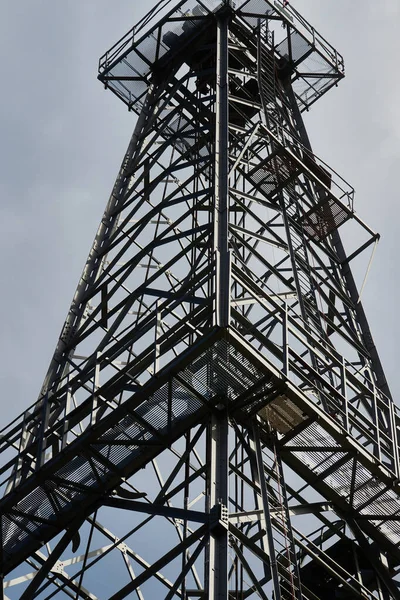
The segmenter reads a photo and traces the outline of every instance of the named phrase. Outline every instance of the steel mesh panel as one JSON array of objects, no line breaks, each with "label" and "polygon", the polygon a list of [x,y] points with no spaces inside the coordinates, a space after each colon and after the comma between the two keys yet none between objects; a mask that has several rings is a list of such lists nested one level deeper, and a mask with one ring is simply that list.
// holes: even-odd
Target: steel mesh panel
[{"label": "steel mesh panel", "polygon": [[30,533],[34,532],[37,527],[35,520],[31,520],[24,516],[20,515],[11,515],[14,522],[23,532],[19,539],[21,539],[24,537],[28,537]]},{"label": "steel mesh panel", "polygon": [[302,76],[298,78],[292,84],[293,89],[296,95],[307,105],[312,99],[315,93],[315,91]]},{"label": "steel mesh panel", "polygon": [[[309,107],[312,103],[335,84],[337,72],[334,68],[323,68],[324,77],[317,78],[313,77],[309,80],[306,76],[297,78],[293,83],[293,89],[295,93],[301,100],[305,107]],[[302,64],[302,69],[304,68],[304,73],[310,73],[311,77],[315,70],[311,67],[307,68],[308,61],[306,58]],[[321,72],[320,68],[317,72]],[[332,78],[328,76],[332,74]]]},{"label": "steel mesh panel", "polygon": [[275,57],[272,48],[266,47],[262,42],[259,46],[259,54],[258,59],[259,63],[258,68],[258,76],[259,88],[263,98],[264,107],[267,107],[270,103],[274,104],[276,99],[275,78]]},{"label": "steel mesh panel", "polygon": [[[340,468],[326,478],[327,483],[331,485],[340,496],[344,497],[348,501],[350,500],[353,462],[353,461],[350,457],[347,462],[340,466]],[[358,481],[361,483],[363,476],[367,473],[363,472],[358,473],[359,477]],[[336,454],[338,461],[344,454]],[[334,465],[335,459],[329,464]],[[353,500],[354,503],[354,497]]]},{"label": "steel mesh panel", "polygon": [[[301,61],[301,60],[312,48],[309,42],[304,38],[296,31],[292,30],[290,34],[290,41],[291,47],[292,57],[295,62]],[[283,41],[276,46],[276,50],[280,56],[284,57],[289,56],[289,47],[288,40],[286,37]]]},{"label": "steel mesh panel", "polygon": [[[390,516],[398,513],[398,493],[387,489],[387,485],[373,476],[370,471],[358,462],[354,475],[353,470],[354,461],[351,455],[347,461],[325,477],[323,475],[326,470],[335,465],[344,453],[340,451],[340,447],[330,435],[317,424],[313,423],[290,441],[290,445],[304,446],[317,445],[336,446],[339,452],[296,452],[296,457],[312,469],[313,473],[320,476],[335,492],[349,501],[352,481],[354,485],[352,507],[362,515],[372,516],[375,518],[367,520],[374,526],[394,544],[400,544],[400,522],[396,520],[390,520]],[[377,519],[376,516],[381,516],[382,520]]]},{"label": "steel mesh panel", "polygon": [[[141,451],[141,447],[135,446],[132,442],[132,445],[124,445],[114,444],[110,441],[108,444],[102,445],[96,445],[96,449],[108,460],[114,465],[118,468],[122,464],[127,460],[132,460],[138,456]],[[147,441],[150,441],[152,439],[151,435],[148,435]],[[105,469],[104,475],[111,471],[109,469]]]},{"label": "steel mesh panel", "polygon": [[247,389],[248,385],[256,383],[263,374],[262,370],[258,368],[245,357],[241,353],[231,346],[230,345],[230,350],[231,366],[235,368],[235,372],[241,374],[242,385]]},{"label": "steel mesh panel", "polygon": [[[150,66],[169,52],[180,46],[183,41],[188,41],[195,31],[199,30],[204,24],[204,19],[196,20],[169,21],[162,27],[160,43],[158,41],[158,29],[154,32],[149,32],[128,54],[113,65],[112,69],[102,75],[105,80],[110,76],[117,79],[106,83],[110,88],[115,90],[128,104],[134,103],[141,98],[147,89],[147,78],[150,72]],[[195,14],[199,16],[207,14],[207,10],[192,0],[182,6],[175,16],[179,18],[185,15]],[[119,82],[117,78],[142,76],[143,81],[133,81],[125,80]],[[149,63],[142,58],[140,54],[146,57]]]},{"label": "steel mesh panel", "polygon": [[[160,44],[158,41],[159,32],[157,28],[154,32],[152,31],[136,46],[137,50],[149,60],[151,64],[165,56],[170,51],[174,51],[180,48],[183,43],[188,43],[195,33],[201,29],[204,25],[204,19],[198,18],[209,14],[207,5],[202,6],[194,0],[190,0],[179,8],[172,16],[172,18],[183,19],[175,21],[169,20],[161,26]],[[136,53],[133,59],[130,57],[135,53],[135,49],[129,56],[133,66],[136,67],[137,58],[141,62],[143,62]],[[147,75],[149,71],[149,66],[143,70],[143,75]],[[210,8],[213,9],[215,3],[209,0],[207,1],[211,4]],[[197,18],[192,20],[187,18],[193,15]]]},{"label": "steel mesh panel", "polygon": [[147,66],[145,62],[141,59],[135,63],[134,67],[130,61],[130,54],[128,57],[123,59],[113,67],[107,75],[118,78],[119,77],[136,77],[140,76],[145,77],[146,73]]},{"label": "steel mesh panel", "polygon": [[201,358],[201,362],[196,362],[185,371],[192,374],[193,381],[198,379],[204,387],[208,389],[208,393],[212,395],[217,395],[222,394],[226,395],[231,399],[235,399],[252,385],[261,377],[262,373],[231,345],[226,340],[218,340],[213,347],[207,350]]},{"label": "steel mesh panel", "polygon": [[9,540],[15,537],[18,533],[18,526],[6,515],[2,515],[2,522],[3,527],[2,536],[4,548],[8,544]]},{"label": "steel mesh panel", "polygon": [[[161,431],[168,426],[168,385],[164,385],[148,400],[135,409],[135,415],[141,416],[142,422],[147,423],[153,428],[158,431]],[[181,404],[174,396],[174,415],[175,413],[175,406]],[[177,410],[177,416],[180,414]]]},{"label": "steel mesh panel", "polygon": [[206,398],[210,398],[215,394],[215,390],[211,386],[211,371],[210,367],[212,363],[212,352],[210,351],[203,355],[200,360],[186,369],[182,377],[192,389],[201,394]]},{"label": "steel mesh panel", "polygon": [[111,429],[106,432],[106,434],[102,436],[102,440],[132,440],[132,441],[145,439],[145,435],[146,431],[144,427],[140,424],[135,421],[131,415],[125,416],[120,423]]},{"label": "steel mesh panel", "polygon": [[321,426],[316,423],[312,423],[299,434],[293,438],[291,445],[302,447],[318,447],[337,448],[337,451],[327,450],[326,452],[321,450],[315,451],[305,450],[296,452],[296,457],[318,476],[324,478],[326,483],[337,493],[342,496],[347,497],[349,492],[346,482],[351,480],[344,480],[344,476],[351,465],[351,458],[349,455],[349,460],[332,472],[323,477],[324,472],[326,472],[335,465],[344,454],[339,445]]},{"label": "steel mesh panel", "polygon": [[180,378],[187,384],[188,389],[192,389],[206,398],[210,398],[222,395],[234,400],[254,385],[262,377],[263,372],[256,367],[231,345],[225,340],[219,340],[192,363],[180,374]]},{"label": "steel mesh panel", "polygon": [[47,490],[49,491],[49,496],[55,500],[55,504],[63,508],[69,504],[69,499],[65,495],[60,492],[60,486],[56,483],[51,481],[47,481],[45,485]]},{"label": "steel mesh panel", "polygon": [[386,516],[387,515],[393,515],[399,511],[399,503],[397,494],[391,490],[387,490],[387,486],[375,478],[370,478],[365,487],[366,491],[365,494],[367,498],[373,497],[380,494],[376,499],[371,502],[369,506],[360,509],[360,514],[370,514]]},{"label": "steel mesh panel", "polygon": [[[338,460],[338,456],[331,452],[317,451],[296,451],[296,457],[301,460],[303,464],[310,468],[317,475],[323,475],[325,471],[334,465],[337,460]],[[332,479],[330,479],[329,484],[336,489],[336,482]],[[332,478],[332,473],[328,476]]]},{"label": "steel mesh panel", "polygon": [[371,504],[371,499],[377,494],[385,489],[386,486],[382,483],[377,481],[368,471],[361,466],[357,464],[358,485],[354,492],[354,496],[353,505],[358,508],[365,504],[369,505],[367,512],[371,512],[372,506],[374,507],[372,512],[375,512],[377,506],[373,501]]},{"label": "steel mesh panel", "polygon": [[265,382],[260,388],[256,383],[256,388],[254,391],[250,391],[248,398],[245,405],[242,410],[246,413],[249,414],[255,413],[264,407],[266,403],[266,400],[274,389],[276,384],[272,381]]},{"label": "steel mesh panel", "polygon": [[275,174],[266,169],[260,168],[255,171],[249,176],[255,187],[262,187],[263,191],[268,195],[272,194],[277,187],[277,178]]},{"label": "steel mesh panel", "polygon": [[263,0],[240,0],[235,3],[237,8],[244,12],[266,12],[271,10],[271,7]]},{"label": "steel mesh panel", "polygon": [[[168,428],[193,415],[210,399],[216,404],[219,395],[227,396],[232,401],[239,397],[244,400],[246,413],[265,404],[265,397],[274,393],[275,383],[271,375],[269,380],[266,372],[243,354],[239,346],[221,338],[147,398],[130,407],[115,425],[107,429],[93,446],[95,451],[92,466],[85,456],[79,455],[56,471],[57,483],[50,481],[37,487],[15,507],[27,516],[15,519],[10,515],[4,515],[3,536],[6,554],[14,552],[31,538],[41,539],[41,529],[45,526],[34,520],[35,515],[48,519],[50,524],[57,518],[50,496],[50,491],[59,504],[59,513],[73,510],[74,506],[88,496],[86,489],[90,488],[94,493],[102,486],[98,483],[113,475],[109,469],[115,470],[134,464],[136,459],[147,461],[146,442],[159,444]],[[382,523],[378,519],[393,515],[397,508],[397,497],[395,493],[384,489],[384,485],[374,481],[366,468],[358,462],[354,479],[352,474],[354,456],[350,455],[343,465],[339,462],[346,453],[329,433],[314,421],[288,443],[298,447],[299,451],[294,454],[312,473],[348,502],[351,491],[349,482],[354,481],[353,508],[361,507],[362,514],[375,516],[372,521],[390,540],[398,542],[400,534],[399,523],[395,520]],[[277,413],[285,398],[284,409],[291,415],[293,427],[303,422],[306,417],[300,410],[296,411],[294,401],[276,393],[268,407]],[[168,418],[168,408],[172,401],[173,411]],[[308,450],[313,446],[317,447],[316,451]],[[326,452],[319,449],[326,446]],[[106,459],[103,465],[101,457]],[[378,491],[379,497],[374,499]]]},{"label": "steel mesh panel", "polygon": [[249,179],[268,196],[272,196],[277,189],[285,186],[290,178],[296,175],[298,169],[297,165],[287,154],[282,152],[282,154],[270,156],[268,159],[262,166],[255,169],[249,174]]},{"label": "steel mesh panel", "polygon": [[227,353],[224,347],[221,347],[214,357],[213,363],[214,369],[214,388],[217,393],[225,393],[226,389],[229,398],[236,398],[245,387],[247,379],[242,376],[241,370],[234,364],[232,370],[232,357],[227,347]]},{"label": "steel mesh panel", "polygon": [[57,476],[69,482],[78,482],[82,484],[86,484],[86,480],[88,480],[88,483],[96,481],[95,480],[90,467],[87,462],[87,459],[82,456],[78,455],[71,461],[63,467],[57,472]]},{"label": "steel mesh panel", "polygon": [[[346,479],[344,473],[348,473],[348,468],[352,466],[352,459],[349,455],[347,460],[344,465],[336,466],[338,461],[342,459],[345,454],[341,452],[335,452],[323,466],[324,466],[320,473],[322,478],[337,494],[349,500],[348,489],[346,485]],[[333,469],[335,470],[328,475],[324,475],[324,470]]]},{"label": "steel mesh panel", "polygon": [[187,367],[181,375],[181,378],[192,388],[203,395],[207,398],[210,398],[217,393],[213,380],[213,363],[214,353],[213,348],[208,348],[202,355]]},{"label": "steel mesh panel", "polygon": [[338,446],[336,442],[332,436],[328,434],[325,430],[316,423],[313,422],[305,429],[293,438],[292,444],[298,446],[309,446],[313,443],[318,446],[324,445],[329,446]]},{"label": "steel mesh panel", "polygon": [[7,519],[7,515],[3,515],[3,528],[2,532],[3,540],[3,547],[5,553],[12,547],[18,544],[23,543],[30,537],[29,532],[34,533],[40,528],[40,524],[36,520],[32,519],[30,515],[44,516],[54,514],[54,510],[48,497],[43,487],[38,486],[22,500],[16,505],[15,509],[27,516],[22,516],[15,517],[11,515]]},{"label": "steel mesh panel", "polygon": [[241,16],[246,23],[253,29],[258,26],[259,17],[256,15],[265,15],[274,11],[270,7],[264,0],[242,0],[236,8],[240,8],[240,12],[247,13],[253,13],[255,14],[254,18],[253,16],[245,15],[241,14]]},{"label": "steel mesh panel", "polygon": [[[157,49],[158,43],[156,35],[154,33],[150,33],[147,37],[143,39],[137,47],[141,54],[152,64],[156,61]],[[160,56],[166,52],[169,49],[161,43],[159,47]],[[147,73],[148,66],[144,71],[144,74]],[[133,63],[136,67],[136,57]],[[158,31],[154,32],[158,35]]]},{"label": "steel mesh panel", "polygon": [[142,65],[144,61],[135,53],[135,48],[148,59],[151,64],[155,62],[156,58],[160,59],[170,51],[180,47],[183,41],[188,41],[195,31],[200,29],[204,24],[204,19],[188,20],[186,17],[193,15],[197,17],[208,14],[207,8],[201,6],[193,0],[191,0],[182,6],[172,16],[172,18],[183,18],[182,21],[173,21],[169,20],[161,26],[160,45],[158,42],[158,28],[154,31],[150,31],[139,43],[129,55],[129,60],[136,69],[138,64],[141,64],[141,71],[143,75],[147,75],[149,71],[148,65],[143,69]]},{"label": "steel mesh panel", "polygon": [[364,500],[363,496],[359,493],[358,489],[364,485],[370,478],[370,473],[365,469],[357,467],[354,473],[354,461],[350,460],[340,467],[334,476],[337,483],[336,491],[342,496],[348,498],[350,497],[352,486],[352,481],[354,477],[353,486],[353,506],[361,505]]},{"label": "steel mesh panel", "polygon": [[139,81],[111,81],[107,82],[108,87],[112,89],[128,104],[132,103],[134,104],[143,98],[147,92],[148,87],[146,82],[138,80]]},{"label": "steel mesh panel", "polygon": [[[182,386],[177,380],[173,380],[174,390],[175,390],[174,397],[173,407],[174,416],[174,420],[182,419],[200,408],[203,403],[185,387]],[[184,391],[184,397],[180,396],[177,392],[180,391]]]},{"label": "steel mesh panel", "polygon": [[[40,529],[44,526],[33,519],[35,515],[48,519],[50,524],[57,516],[55,509],[49,498],[46,487],[56,487],[57,500],[63,500],[59,505],[58,514],[64,510],[71,511],[71,507],[87,496],[86,488],[95,491],[99,486],[99,480],[105,480],[111,473],[111,469],[106,465],[111,464],[113,471],[123,467],[127,463],[132,463],[144,451],[143,442],[157,442],[159,438],[155,432],[164,433],[168,426],[167,408],[169,383],[166,383],[130,414],[124,416],[118,424],[108,429],[98,443],[94,444],[94,449],[108,461],[103,465],[100,458],[93,463],[96,469],[96,475],[86,456],[77,455],[55,473],[57,483],[49,481],[37,487],[20,501],[15,508],[26,515],[15,522],[5,514],[3,521],[3,541],[5,553],[9,553],[27,541],[31,533],[38,537]],[[200,400],[177,380],[173,379],[171,383],[173,408],[173,425],[196,412],[203,405]],[[131,444],[118,444],[122,441],[131,441]],[[140,446],[135,444],[135,439],[141,442]],[[25,527],[25,521],[29,523],[29,527]]]},{"label": "steel mesh panel", "polygon": [[[31,493],[18,503],[17,510],[27,514],[31,513],[50,516],[55,512],[50,501],[49,496],[46,490],[46,484],[36,487]],[[34,507],[37,511],[32,511]]]},{"label": "steel mesh panel", "polygon": [[311,238],[321,240],[325,238],[328,234],[337,229],[345,222],[349,219],[351,215],[333,196],[330,196],[302,217],[302,222],[305,233]]},{"label": "steel mesh panel", "polygon": [[398,545],[400,542],[400,525],[399,521],[391,521],[389,520],[382,523],[381,521],[371,520],[370,522],[387,537],[394,544]]},{"label": "steel mesh panel", "polygon": [[105,75],[119,78],[117,77],[132,76],[140,76],[144,78],[146,77],[149,71],[149,67],[147,63],[139,56],[135,52],[135,50],[131,50],[129,54],[114,65],[113,64],[112,69]]}]

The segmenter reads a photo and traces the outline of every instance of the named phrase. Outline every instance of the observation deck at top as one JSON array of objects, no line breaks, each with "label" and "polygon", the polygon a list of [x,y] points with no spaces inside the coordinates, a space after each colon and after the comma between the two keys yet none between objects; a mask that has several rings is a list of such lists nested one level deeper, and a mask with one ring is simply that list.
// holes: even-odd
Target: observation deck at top
[{"label": "observation deck at top", "polygon": [[[244,33],[251,37],[263,21],[267,20],[274,39],[275,59],[288,58],[292,70],[291,83],[301,111],[306,110],[344,76],[344,63],[341,55],[290,5],[283,6],[281,0],[239,0],[222,2],[218,0],[183,0],[177,4],[176,0],[169,0],[160,3],[100,58],[99,65],[99,79],[121,99],[131,109],[139,113],[144,99],[157,67],[180,55],[182,65],[188,58],[188,46],[195,49],[195,40],[206,33],[214,14],[229,7],[236,22],[242,25]],[[210,30],[215,36],[215,27]]]}]

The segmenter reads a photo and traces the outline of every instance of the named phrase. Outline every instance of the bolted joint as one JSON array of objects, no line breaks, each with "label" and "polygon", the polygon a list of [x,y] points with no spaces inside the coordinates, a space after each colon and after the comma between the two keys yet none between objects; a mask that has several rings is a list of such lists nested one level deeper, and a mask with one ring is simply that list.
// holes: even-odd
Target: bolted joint
[{"label": "bolted joint", "polygon": [[209,522],[210,532],[217,536],[227,532],[228,528],[229,520],[228,509],[225,505],[219,502],[211,508],[209,516]]},{"label": "bolted joint", "polygon": [[227,406],[227,402],[228,400],[226,395],[224,394],[219,394],[214,397],[215,402],[215,406],[216,414],[220,416],[226,415],[225,414]]}]

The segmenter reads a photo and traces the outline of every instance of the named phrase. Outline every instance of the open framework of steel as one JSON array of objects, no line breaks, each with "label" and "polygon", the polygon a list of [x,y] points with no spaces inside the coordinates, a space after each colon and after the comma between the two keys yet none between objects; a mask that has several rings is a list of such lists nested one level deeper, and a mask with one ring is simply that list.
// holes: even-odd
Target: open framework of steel
[{"label": "open framework of steel", "polygon": [[[270,600],[399,599],[400,517],[399,412],[393,402],[352,275],[353,261],[379,238],[353,211],[353,188],[313,152],[301,115],[344,76],[343,58],[293,7],[277,0],[163,0],[100,59],[99,80],[139,116],[37,402],[1,431],[1,583],[3,599],[149,599]],[[339,233],[350,227],[360,244],[346,253]]]}]

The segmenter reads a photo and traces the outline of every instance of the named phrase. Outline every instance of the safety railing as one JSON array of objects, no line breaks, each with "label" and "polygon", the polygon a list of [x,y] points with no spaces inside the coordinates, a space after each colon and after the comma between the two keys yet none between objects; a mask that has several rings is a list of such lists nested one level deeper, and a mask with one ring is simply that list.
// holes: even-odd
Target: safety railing
[{"label": "safety railing", "polygon": [[[72,356],[65,374],[57,383],[57,391],[42,397],[0,431],[0,497],[9,493],[23,481],[25,481],[72,443],[89,428],[117,408],[154,377],[162,367],[173,361],[179,353],[200,337],[205,323],[211,324],[212,298],[199,302],[186,311],[179,310],[182,303],[186,303],[186,293],[180,298],[178,293],[176,298],[163,301],[156,300],[130,335],[126,336],[126,343],[117,342],[102,353],[96,353],[88,357]],[[197,279],[191,295],[213,278],[214,262],[197,274]]]},{"label": "safety railing", "polygon": [[[282,0],[264,0],[266,14],[273,12],[277,12],[315,48],[321,56],[322,56],[336,69],[340,72],[344,72],[344,63],[343,58],[323,36],[293,7],[291,2],[284,4]],[[260,8],[261,2],[252,0],[238,0],[235,4],[235,10],[240,13],[261,15],[263,12]]]},{"label": "safety railing", "polygon": [[248,321],[246,330],[246,320],[237,309],[232,308],[232,316],[240,328],[240,334],[258,348],[262,355],[284,374],[283,375],[319,406],[372,455],[398,478],[400,473],[399,451],[397,433],[400,427],[400,412],[390,399],[382,393],[371,379],[369,368],[361,369],[317,336],[298,315],[288,310],[287,303],[276,300],[276,294],[271,290],[269,295],[266,285],[261,290],[238,266],[233,267],[233,279],[246,293],[249,298],[253,297],[258,306],[257,317],[258,323],[262,322],[262,311],[266,318],[272,315],[275,323],[273,339],[266,337]]},{"label": "safety railing", "polygon": [[[248,322],[248,335],[245,328],[245,318],[232,306],[232,318],[241,324],[241,334],[262,349],[263,356],[282,372],[284,376],[305,393],[382,464],[399,478],[400,468],[397,433],[400,427],[400,414],[398,409],[376,386],[365,369],[360,369],[316,336],[297,315],[291,313],[284,302],[277,301],[273,291],[270,296],[234,266],[233,279],[258,303],[258,311],[275,318],[274,339],[267,339]],[[0,431],[0,490],[3,495],[31,475],[58,451],[80,434],[95,420],[116,407],[117,402],[108,398],[98,380],[100,360],[104,369],[105,360],[94,357],[94,366],[85,372],[85,365],[73,368],[61,384],[59,397],[45,396]],[[151,378],[162,346],[163,356],[168,358],[166,336],[161,336],[135,358],[129,372],[132,383],[129,387],[130,394],[141,387],[137,377],[147,371],[147,379]],[[179,338],[184,329],[188,332],[205,318],[205,312],[209,313],[209,308],[200,306],[192,312],[188,323],[177,324]],[[74,387],[82,396],[81,402],[75,405],[72,393]],[[154,314],[151,337],[157,325],[158,315]],[[121,368],[120,378],[124,376],[126,369]],[[174,341],[175,337],[173,330],[168,333]]]},{"label": "safety railing", "polygon": [[[330,166],[318,156],[312,153],[307,149],[303,145],[288,129],[284,124],[278,122],[272,115],[269,119],[269,128],[264,125],[260,125],[258,132],[258,136],[266,136],[269,142],[274,148],[283,147],[288,154],[288,158],[292,158],[296,161],[300,161],[302,171],[307,173],[311,181],[315,181],[328,194],[333,194],[337,200],[344,204],[349,211],[353,211],[354,205],[354,188]],[[372,229],[368,231],[373,234]]]},{"label": "safety railing", "polygon": [[[194,12],[196,13],[196,7],[199,7],[201,15],[205,16],[211,13],[215,10],[222,4],[221,0],[182,0],[178,2],[175,0],[169,0],[160,3],[145,17],[131,29],[107,51],[102,55],[99,61],[99,70],[100,76],[125,57],[132,49],[137,47],[144,41],[152,38],[155,44],[160,43],[156,34],[157,30],[160,30],[162,25],[169,22],[171,29],[181,18],[182,22]],[[168,47],[164,45],[164,51],[168,51]],[[147,49],[150,56],[154,54]],[[165,34],[168,29],[164,29]]]}]

